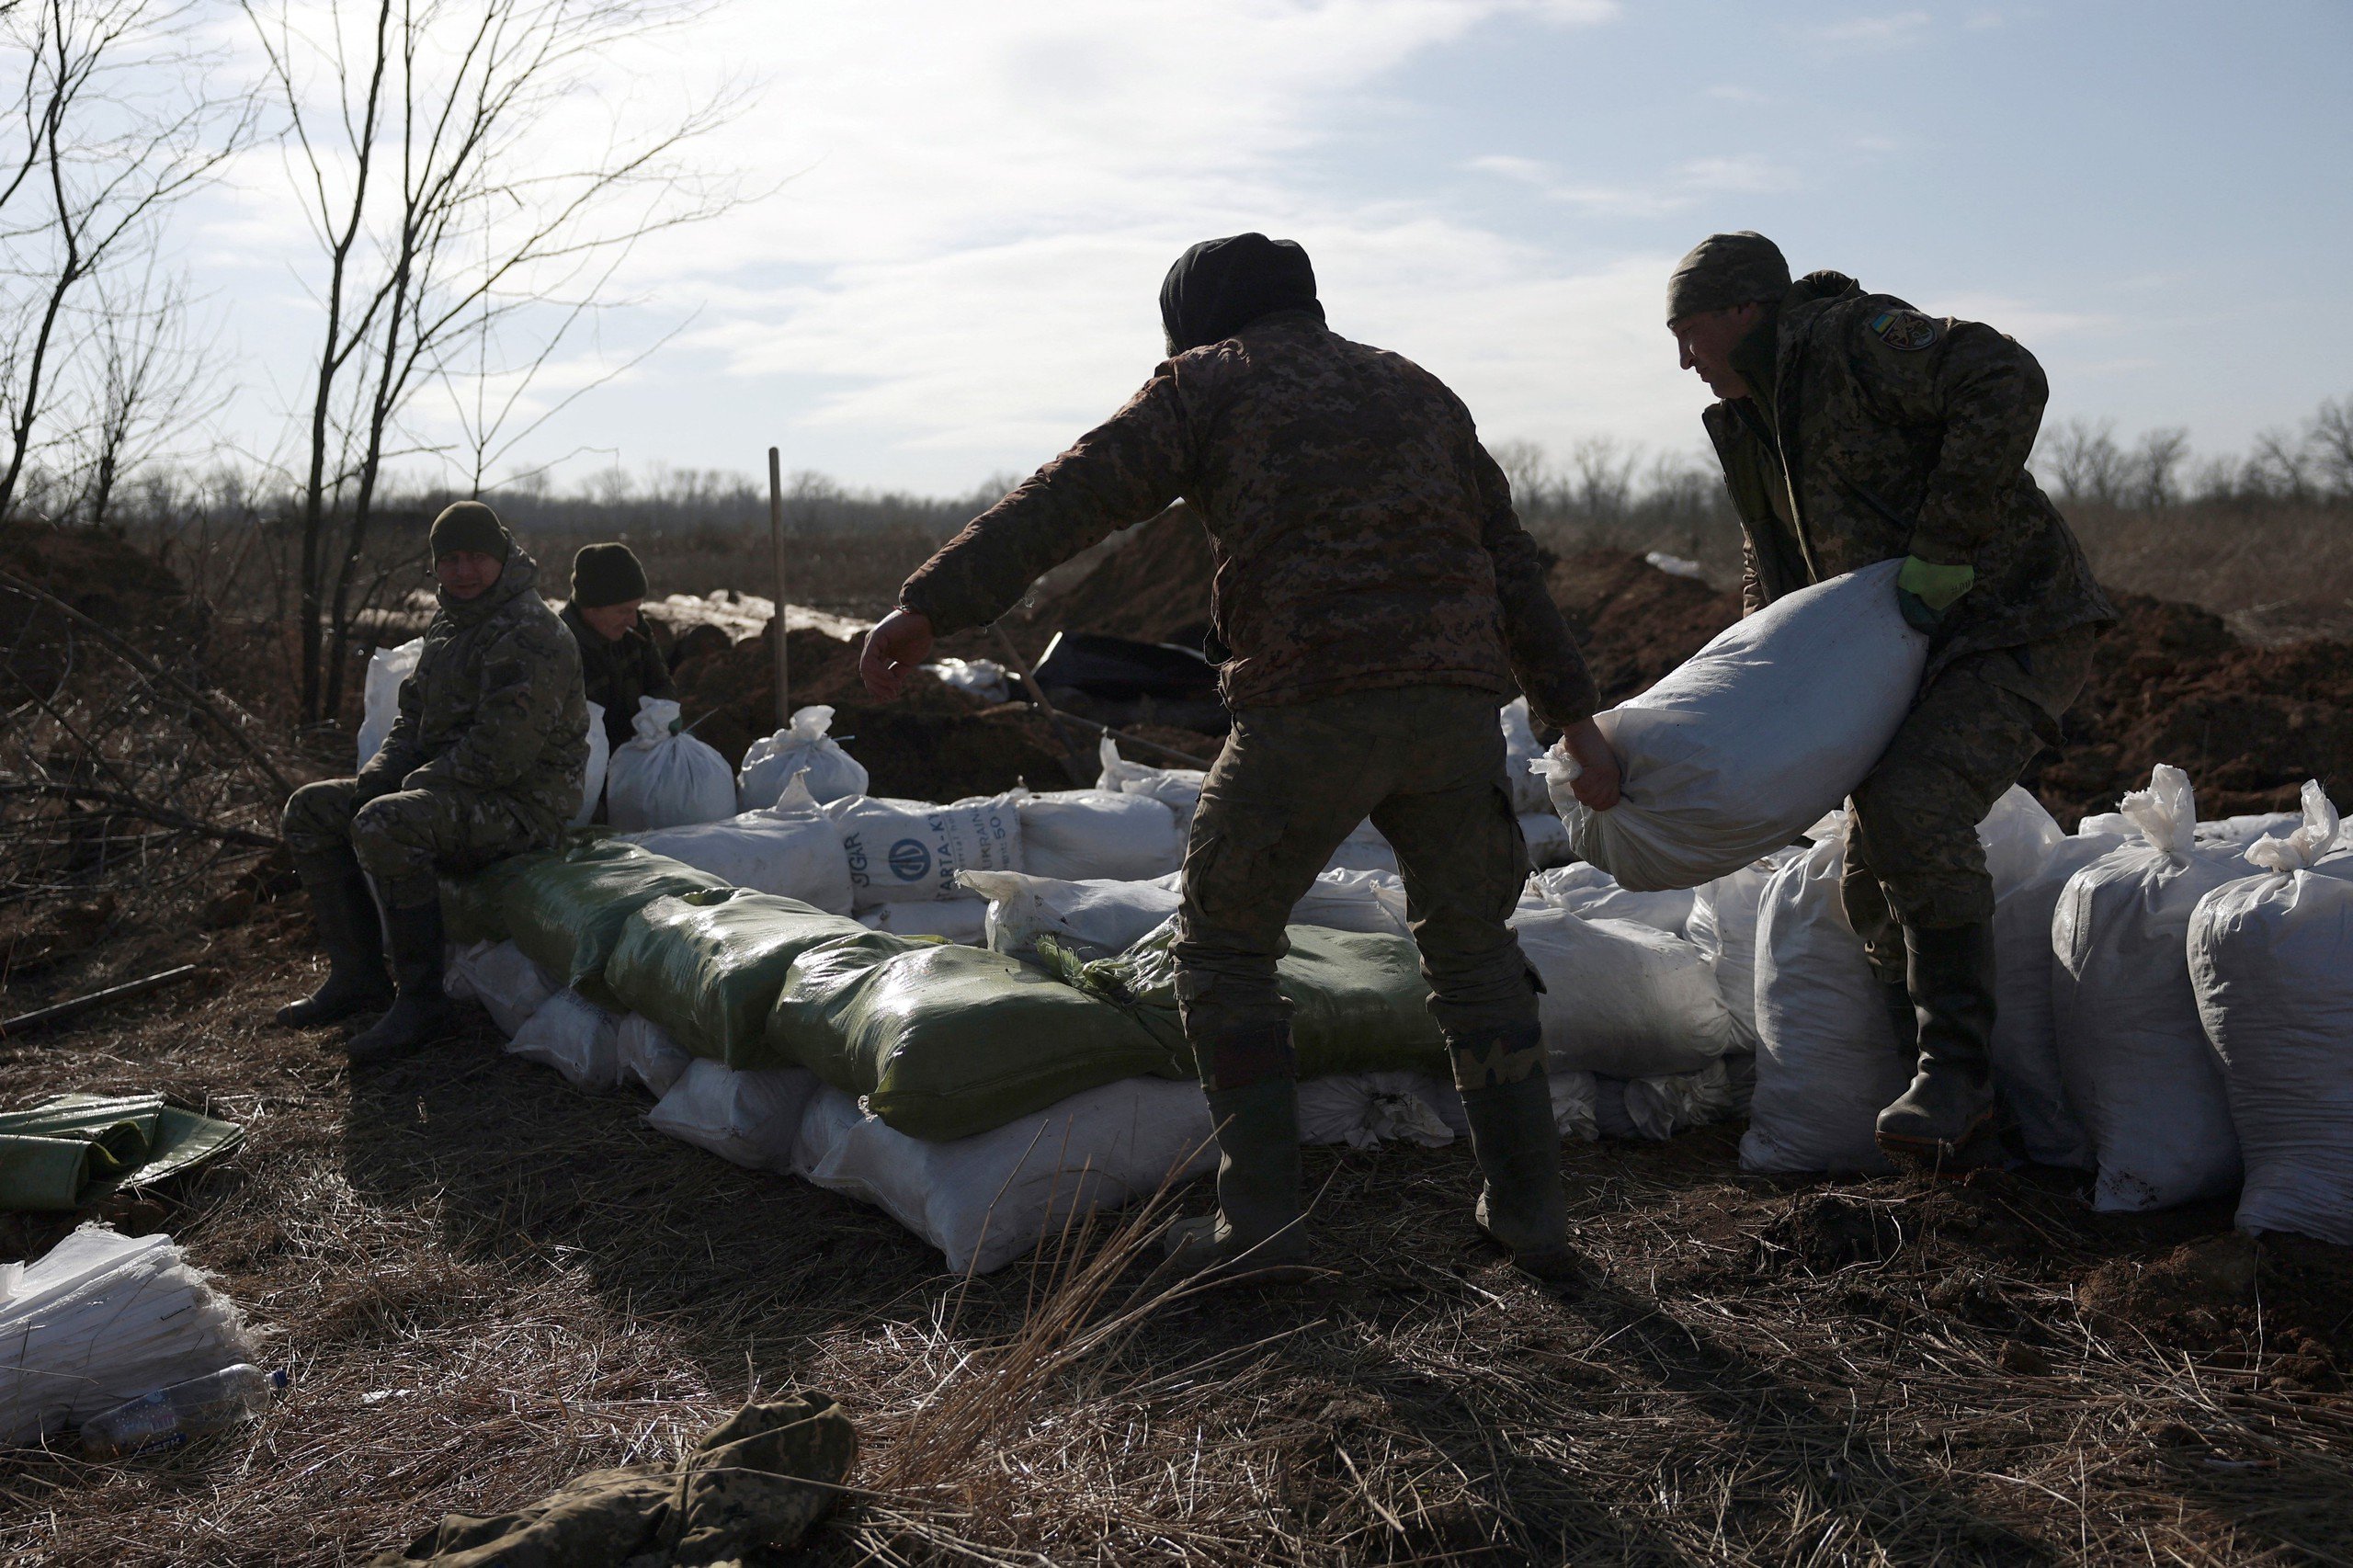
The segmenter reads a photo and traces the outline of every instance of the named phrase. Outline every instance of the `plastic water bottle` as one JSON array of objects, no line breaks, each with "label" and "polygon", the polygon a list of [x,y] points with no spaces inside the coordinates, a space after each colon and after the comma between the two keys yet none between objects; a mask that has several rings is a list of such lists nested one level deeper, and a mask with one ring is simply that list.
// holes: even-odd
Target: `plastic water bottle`
[{"label": "plastic water bottle", "polygon": [[86,1458],[110,1460],[179,1448],[195,1438],[229,1429],[258,1412],[273,1393],[288,1386],[286,1371],[265,1372],[253,1365],[241,1363],[151,1392],[93,1417],[82,1426],[81,1443]]}]

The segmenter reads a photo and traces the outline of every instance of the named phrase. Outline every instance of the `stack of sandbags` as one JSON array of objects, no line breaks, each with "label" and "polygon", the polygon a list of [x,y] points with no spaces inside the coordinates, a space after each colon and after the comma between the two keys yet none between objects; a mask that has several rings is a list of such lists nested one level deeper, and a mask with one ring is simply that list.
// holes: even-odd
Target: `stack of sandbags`
[{"label": "stack of sandbags", "polygon": [[1900,563],[1890,560],[1802,590],[1734,624],[1656,685],[1597,719],[1622,765],[1623,799],[1608,812],[1589,812],[1569,790],[1577,767],[1560,746],[1546,760],[1551,793],[1580,855],[1636,892],[1692,887],[1727,874],[1786,846],[1849,795],[1879,758],[1913,703],[1927,657],[1927,638],[1904,623],[1893,584]]},{"label": "stack of sandbags", "polygon": [[2052,994],[2056,1045],[2068,1102],[2084,1121],[2097,1153],[2096,1207],[2108,1211],[2165,1208],[2229,1192],[2240,1178],[2240,1156],[2222,1071],[2206,1037],[2188,966],[2188,938],[2193,915],[2204,896],[2244,875],[2246,866],[2237,845],[2200,846],[2196,840],[2195,796],[2186,773],[2159,764],[2149,790],[2126,796],[2120,810],[2140,835],[2071,876],[2054,911]]},{"label": "stack of sandbags", "polygon": [[771,801],[719,820],[633,835],[631,839],[647,850],[711,874],[736,887],[789,897],[835,914],[849,915],[854,905],[849,864],[839,835],[806,787],[805,775],[795,775]]},{"label": "stack of sandbags", "polygon": [[649,1020],[681,1051],[744,1070],[795,1065],[794,1058],[776,1056],[767,1039],[768,1017],[797,959],[821,944],[866,934],[857,922],[793,899],[733,888],[654,899],[629,915],[605,969],[606,986],[621,1006]]},{"label": "stack of sandbags", "polygon": [[2353,857],[2336,851],[2340,817],[2316,780],[2305,785],[2302,826],[2287,835],[2256,838],[2245,856],[2261,873],[2228,882],[2204,895],[2192,913],[2187,955],[2200,1017],[2222,1067],[2228,1105],[2245,1168],[2236,1223],[2248,1233],[2291,1232],[2353,1245]]},{"label": "stack of sandbags", "polygon": [[623,841],[602,839],[570,846],[559,855],[520,858],[528,863],[500,880],[500,908],[517,946],[545,973],[604,1006],[613,1000],[603,989],[603,970],[631,914],[657,898],[699,892],[733,892],[724,881]]}]

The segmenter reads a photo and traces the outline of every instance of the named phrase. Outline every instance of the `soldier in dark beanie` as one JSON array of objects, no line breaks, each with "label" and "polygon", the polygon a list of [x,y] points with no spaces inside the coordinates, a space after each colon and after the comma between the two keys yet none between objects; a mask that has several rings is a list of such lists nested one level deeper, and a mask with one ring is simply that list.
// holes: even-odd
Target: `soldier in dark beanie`
[{"label": "soldier in dark beanie", "polygon": [[[449,1007],[442,990],[443,938],[438,881],[442,870],[472,870],[517,853],[554,846],[576,810],[587,756],[586,716],[575,644],[536,591],[538,567],[486,505],[465,500],[445,509],[429,531],[438,603],[416,668],[399,689],[397,718],[385,741],[356,778],[310,783],[291,795],[283,815],[283,834],[311,901],[331,971],[317,993],[279,1011],[279,1021],[301,1028],[331,1023],[391,1005],[381,1020],[349,1044],[353,1062],[413,1048],[447,1032]],[[397,989],[384,971],[388,946]]]},{"label": "soldier in dark beanie", "polygon": [[675,699],[676,692],[665,658],[643,627],[639,609],[649,590],[642,564],[626,544],[610,542],[584,546],[575,555],[571,576],[572,597],[561,618],[576,641],[580,653],[586,700],[600,706],[609,743],[615,749],[631,739],[641,698]]}]

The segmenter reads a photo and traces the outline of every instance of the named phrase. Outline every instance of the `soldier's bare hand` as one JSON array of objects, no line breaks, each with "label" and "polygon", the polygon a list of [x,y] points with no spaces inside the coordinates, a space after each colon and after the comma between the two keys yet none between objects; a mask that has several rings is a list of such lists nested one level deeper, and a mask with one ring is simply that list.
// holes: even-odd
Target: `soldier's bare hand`
[{"label": "soldier's bare hand", "polygon": [[895,700],[904,691],[907,681],[932,650],[935,636],[928,617],[903,608],[894,609],[871,630],[861,653],[860,672],[864,685],[872,695],[882,701]]},{"label": "soldier's bare hand", "polygon": [[1608,811],[1619,802],[1621,793],[1621,776],[1619,761],[1607,738],[1594,721],[1589,719],[1564,731],[1562,741],[1581,769],[1569,785],[1577,801],[1592,811]]}]

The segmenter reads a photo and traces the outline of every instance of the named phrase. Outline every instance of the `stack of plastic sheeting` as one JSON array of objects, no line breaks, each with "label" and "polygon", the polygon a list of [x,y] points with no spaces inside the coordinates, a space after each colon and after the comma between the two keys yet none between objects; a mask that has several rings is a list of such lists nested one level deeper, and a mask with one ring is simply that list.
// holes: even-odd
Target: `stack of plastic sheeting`
[{"label": "stack of plastic sheeting", "polygon": [[657,898],[704,891],[733,891],[722,880],[617,839],[569,846],[559,858],[539,859],[504,880],[500,904],[517,945],[544,971],[603,1006],[613,1001],[603,986],[603,970],[631,915]]},{"label": "stack of plastic sheeting", "polygon": [[2353,1244],[2353,857],[2328,858],[2337,841],[2339,815],[2316,781],[2305,785],[2303,827],[2252,843],[2245,858],[2263,871],[2206,893],[2193,914],[2187,949],[2201,1021],[2222,1066],[2228,1099],[2245,1166],[2236,1224],[2248,1233],[2293,1232],[2343,1245]]},{"label": "stack of plastic sheeting", "polygon": [[814,1185],[879,1206],[912,1232],[941,1249],[951,1270],[983,1275],[999,1268],[1097,1216],[1212,1169],[1217,1157],[1206,1100],[1196,1084],[1134,1076],[1091,1089],[986,1131],[946,1142],[912,1137],[862,1110],[848,1093],[827,1087],[813,1095],[801,1118],[790,1164]]},{"label": "stack of plastic sheeting", "polygon": [[953,1140],[1003,1125],[1092,1087],[1142,1074],[1189,1076],[1189,1060],[1157,1040],[1120,1009],[1003,954],[953,946],[897,944],[877,933],[823,944],[797,957],[767,1022],[767,1041],[777,1059],[806,1066],[835,1088],[862,1097],[870,1110],[898,1131],[926,1139]]},{"label": "stack of plastic sheeting", "polygon": [[256,1358],[256,1348],[234,1304],[217,1293],[168,1235],[125,1237],[100,1224],[83,1225],[35,1263],[0,1265],[0,1444],[24,1444],[158,1389]]},{"label": "stack of plastic sheeting", "polygon": [[770,1068],[795,1064],[774,1057],[766,1036],[768,1016],[784,987],[794,960],[821,944],[863,933],[857,922],[792,899],[736,889],[654,899],[631,915],[605,968],[606,985],[621,1007],[650,1019],[684,1051],[738,1068]]},{"label": "stack of plastic sheeting", "polygon": [[2159,764],[2149,790],[2126,796],[2121,807],[2140,835],[2073,875],[2061,895],[2052,921],[2054,1035],[2068,1100],[2090,1133],[2098,1158],[2094,1207],[2109,1211],[2160,1209],[2227,1193],[2240,1181],[2241,1162],[2222,1069],[2206,1037],[2188,966],[2188,937],[2193,914],[2205,894],[2242,877],[2247,868],[2237,844],[2197,844],[2194,794],[2186,773]]},{"label": "stack of plastic sheeting", "polygon": [[644,849],[714,875],[735,887],[797,899],[835,915],[848,915],[854,906],[848,863],[838,835],[798,778],[772,802],[721,820],[650,832],[632,836]]}]

